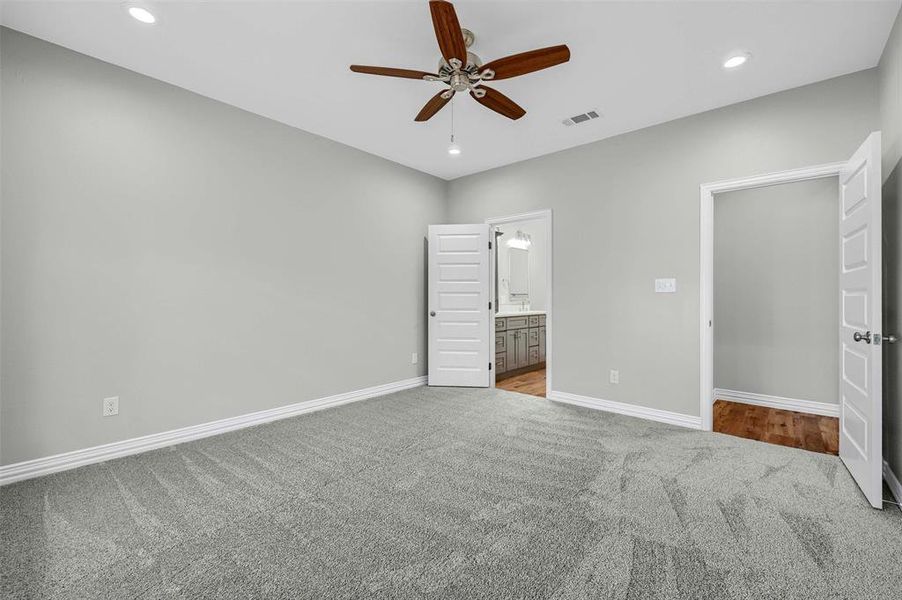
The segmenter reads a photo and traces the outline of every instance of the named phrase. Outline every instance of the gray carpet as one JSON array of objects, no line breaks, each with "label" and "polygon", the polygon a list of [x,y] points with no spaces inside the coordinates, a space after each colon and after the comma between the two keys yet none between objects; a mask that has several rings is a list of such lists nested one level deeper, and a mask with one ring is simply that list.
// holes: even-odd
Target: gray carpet
[{"label": "gray carpet", "polygon": [[902,598],[902,512],[871,510],[837,458],[548,402],[542,399],[501,391],[420,388],[174,447],[2,487],[2,598],[521,598],[878,599]]}]

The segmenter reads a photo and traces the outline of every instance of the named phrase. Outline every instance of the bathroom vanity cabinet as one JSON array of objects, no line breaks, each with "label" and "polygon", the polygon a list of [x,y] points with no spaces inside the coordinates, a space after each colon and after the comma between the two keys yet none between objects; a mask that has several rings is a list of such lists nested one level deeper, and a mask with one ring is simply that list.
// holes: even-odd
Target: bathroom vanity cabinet
[{"label": "bathroom vanity cabinet", "polygon": [[495,364],[496,377],[515,371],[522,372],[544,368],[545,361],[546,315],[538,312],[520,313],[501,315],[496,315],[495,322],[496,357]]}]

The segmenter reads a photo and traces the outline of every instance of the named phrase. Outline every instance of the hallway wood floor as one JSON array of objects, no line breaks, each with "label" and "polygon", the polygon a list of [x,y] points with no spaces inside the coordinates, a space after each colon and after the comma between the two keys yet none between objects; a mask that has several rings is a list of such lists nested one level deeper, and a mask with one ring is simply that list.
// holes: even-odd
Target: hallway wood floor
[{"label": "hallway wood floor", "polygon": [[726,401],[717,399],[714,404],[714,416],[713,431],[755,440],[827,454],[838,455],[838,418],[810,414]]},{"label": "hallway wood floor", "polygon": [[546,369],[540,369],[501,380],[496,382],[496,387],[500,389],[541,397],[545,397],[546,391]]},{"label": "hallway wood floor", "polygon": [[[838,419],[830,417],[732,402],[718,399],[714,404],[714,432],[827,454],[838,455]],[[545,398],[546,384],[546,370],[542,369],[507,378],[495,383],[497,388]]]}]

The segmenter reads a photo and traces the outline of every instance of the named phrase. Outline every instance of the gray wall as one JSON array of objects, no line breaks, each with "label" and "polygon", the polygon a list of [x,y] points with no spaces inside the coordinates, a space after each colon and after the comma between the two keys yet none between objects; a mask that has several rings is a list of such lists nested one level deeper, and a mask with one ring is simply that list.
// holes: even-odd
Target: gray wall
[{"label": "gray wall", "polygon": [[[884,310],[885,332],[902,335],[902,205],[902,107],[902,12],[897,18],[879,65],[879,94],[883,152],[882,173],[883,177],[884,273]],[[902,477],[902,392],[902,343],[884,347],[884,455],[897,477]]]},{"label": "gray wall", "polygon": [[839,321],[838,282],[838,177],[718,194],[714,200],[714,383],[717,388],[838,404],[838,346],[837,325]]},{"label": "gray wall", "polygon": [[[878,124],[876,71],[872,69],[633,132],[606,140],[452,181],[448,208],[453,222],[479,222],[485,218],[546,208],[554,209],[553,262],[554,386],[556,390],[699,416],[699,187],[700,183],[847,159]],[[677,277],[678,294],[653,294],[655,277]],[[620,385],[608,384],[608,369],[620,370]]]},{"label": "gray wall", "polygon": [[[0,463],[5,464],[250,412],[423,374],[425,365],[410,365],[410,352],[425,354],[423,234],[429,223],[482,221],[487,217],[551,207],[555,212],[555,386],[558,390],[698,415],[698,184],[703,182],[845,159],[878,124],[877,73],[871,70],[762,98],[447,183],[329,141],[5,29],[0,44],[2,60],[0,279],[2,320]],[[890,150],[887,185],[898,192],[899,130],[899,24],[880,71],[886,144]],[[678,294],[653,295],[654,277],[677,276]],[[120,416],[100,418],[102,397],[120,395]],[[621,384],[607,384],[609,368],[621,370]],[[898,266],[898,245],[887,261]]]},{"label": "gray wall", "polygon": [[[428,224],[444,221],[446,184],[441,180],[7,29],[2,32],[2,362],[2,464],[7,464],[409,378],[425,373],[425,364],[411,365],[411,352],[425,356],[423,239]],[[101,418],[103,397],[121,397],[120,415]]]}]

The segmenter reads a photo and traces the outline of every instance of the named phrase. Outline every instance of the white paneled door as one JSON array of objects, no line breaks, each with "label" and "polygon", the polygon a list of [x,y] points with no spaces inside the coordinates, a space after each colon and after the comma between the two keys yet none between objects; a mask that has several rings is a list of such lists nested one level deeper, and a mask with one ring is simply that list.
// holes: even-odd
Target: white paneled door
[{"label": "white paneled door", "polygon": [[490,386],[491,339],[491,320],[493,312],[490,306],[491,293],[490,280],[490,226],[485,224],[462,224],[458,225],[433,225],[428,228],[428,385],[434,386],[485,387]]},{"label": "white paneled door", "polygon": [[871,134],[840,172],[839,232],[840,240],[840,457],[872,506],[882,509],[882,335],[882,290],[880,132]]}]

